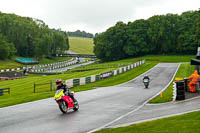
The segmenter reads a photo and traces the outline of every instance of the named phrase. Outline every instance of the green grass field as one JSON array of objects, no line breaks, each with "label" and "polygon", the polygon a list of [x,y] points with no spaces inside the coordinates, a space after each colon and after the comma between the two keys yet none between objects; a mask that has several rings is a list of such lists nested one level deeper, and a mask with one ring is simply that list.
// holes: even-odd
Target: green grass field
[{"label": "green grass field", "polygon": [[199,112],[194,112],[178,116],[171,117],[153,121],[136,124],[130,126],[118,128],[113,129],[109,129],[95,132],[96,133],[199,133],[200,131],[200,112],[198,111]]},{"label": "green grass field", "polygon": [[15,62],[12,60],[0,60],[0,69],[14,68],[20,67],[24,66],[22,64]]},{"label": "green grass field", "polygon": [[76,53],[81,54],[93,54],[91,55],[95,54],[93,52],[93,48],[94,44],[93,43],[93,39],[89,38],[73,37],[69,37],[69,41],[70,49],[68,49]]}]

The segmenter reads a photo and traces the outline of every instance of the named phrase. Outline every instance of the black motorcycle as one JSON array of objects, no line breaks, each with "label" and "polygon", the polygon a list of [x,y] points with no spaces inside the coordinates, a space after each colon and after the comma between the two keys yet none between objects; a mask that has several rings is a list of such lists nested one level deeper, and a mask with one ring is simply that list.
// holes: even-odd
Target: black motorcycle
[{"label": "black motorcycle", "polygon": [[145,88],[148,88],[150,80],[151,79],[147,76],[146,75],[143,79],[143,82],[145,86]]}]

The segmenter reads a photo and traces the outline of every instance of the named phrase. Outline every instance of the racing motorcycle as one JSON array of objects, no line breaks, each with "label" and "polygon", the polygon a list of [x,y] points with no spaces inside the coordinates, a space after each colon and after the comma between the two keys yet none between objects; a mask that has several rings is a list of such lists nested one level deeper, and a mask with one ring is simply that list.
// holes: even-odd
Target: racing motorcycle
[{"label": "racing motorcycle", "polygon": [[151,79],[147,76],[146,75],[143,79],[143,82],[145,86],[145,88],[148,88],[150,80]]},{"label": "racing motorcycle", "polygon": [[[73,99],[68,95],[64,94],[64,90],[62,89],[60,89],[56,91],[54,98],[58,104],[59,108],[62,113],[66,113],[69,111],[67,110],[74,109],[72,110],[77,111],[79,109],[79,105],[77,100],[74,98],[74,102]],[[69,93],[66,93],[74,96],[74,93],[73,91]]]},{"label": "racing motorcycle", "polygon": [[143,82],[145,86],[145,88],[148,88],[149,84],[149,83],[148,79],[144,79]]}]

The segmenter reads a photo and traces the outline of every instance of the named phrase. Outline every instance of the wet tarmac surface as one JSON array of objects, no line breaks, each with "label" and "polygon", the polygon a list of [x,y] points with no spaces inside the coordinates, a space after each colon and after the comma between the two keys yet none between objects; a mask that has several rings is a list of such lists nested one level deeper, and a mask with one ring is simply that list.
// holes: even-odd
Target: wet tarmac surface
[{"label": "wet tarmac surface", "polygon": [[131,81],[117,86],[105,87],[87,91],[75,93],[76,97],[79,102],[80,107],[79,111],[75,112],[70,112],[66,114],[62,114],[53,98],[50,98],[38,101],[8,107],[4,108],[0,108],[0,133],[9,133],[18,132],[23,133],[27,132],[32,133],[59,133],[63,132],[72,133],[85,133],[103,126],[125,114],[137,108],[165,87],[169,83],[175,72],[179,64],[175,63],[161,63],[146,73],[151,78],[149,89],[145,89],[143,83],[142,84],[143,75],[142,75]]},{"label": "wet tarmac surface", "polygon": [[137,111],[130,114],[115,122],[107,126],[106,128],[120,127],[127,126],[133,124],[149,121],[159,119],[168,117],[182,114],[194,111],[200,110],[200,97],[195,97],[195,98],[182,101],[171,102],[160,104],[148,104],[143,107]]}]

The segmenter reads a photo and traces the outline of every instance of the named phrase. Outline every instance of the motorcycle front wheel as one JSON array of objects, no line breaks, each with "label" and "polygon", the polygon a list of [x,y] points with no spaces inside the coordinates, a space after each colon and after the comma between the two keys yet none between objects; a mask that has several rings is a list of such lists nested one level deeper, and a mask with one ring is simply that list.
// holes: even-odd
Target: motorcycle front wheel
[{"label": "motorcycle front wheel", "polygon": [[73,110],[76,111],[79,109],[79,105],[77,100],[74,98],[74,106]]},{"label": "motorcycle front wheel", "polygon": [[63,100],[62,100],[58,102],[59,108],[60,109],[62,113],[67,113],[68,109],[68,104]]},{"label": "motorcycle front wheel", "polygon": [[145,88],[148,88],[148,85],[145,85]]}]

